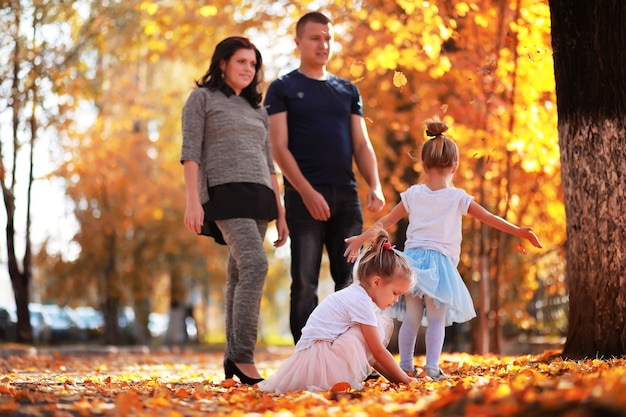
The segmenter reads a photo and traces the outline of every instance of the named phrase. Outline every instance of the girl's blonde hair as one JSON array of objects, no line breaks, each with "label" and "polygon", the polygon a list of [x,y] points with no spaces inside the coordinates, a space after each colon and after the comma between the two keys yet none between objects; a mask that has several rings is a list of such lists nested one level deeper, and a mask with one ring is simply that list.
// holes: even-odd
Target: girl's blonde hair
[{"label": "girl's blonde hair", "polygon": [[412,269],[409,263],[389,242],[389,236],[387,231],[381,227],[376,227],[375,231],[376,235],[372,240],[370,245],[363,254],[355,267],[356,275],[360,281],[368,284],[372,277],[376,276],[380,276],[385,284],[389,282],[396,276],[401,275],[406,276],[407,279],[413,280],[413,276]]},{"label": "girl's blonde hair", "polygon": [[422,164],[426,169],[439,168],[448,168],[458,163],[459,157],[459,152],[458,147],[455,142],[444,134],[449,128],[437,115],[425,121],[426,129],[426,135],[430,137],[423,145],[421,154]]}]

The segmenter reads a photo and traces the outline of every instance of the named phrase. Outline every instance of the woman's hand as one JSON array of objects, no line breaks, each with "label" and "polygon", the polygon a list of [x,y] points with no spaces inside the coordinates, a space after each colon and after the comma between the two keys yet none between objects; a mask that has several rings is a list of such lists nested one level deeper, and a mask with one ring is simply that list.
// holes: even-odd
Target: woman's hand
[{"label": "woman's hand", "polygon": [[199,234],[204,221],[204,211],[201,204],[199,203],[189,203],[186,208],[184,216],[184,223],[188,230],[189,230],[195,234]]},{"label": "woman's hand", "polygon": [[283,246],[286,242],[289,236],[289,232],[284,213],[280,213],[277,219],[276,226],[278,235],[277,239],[273,243],[273,247],[278,247]]}]

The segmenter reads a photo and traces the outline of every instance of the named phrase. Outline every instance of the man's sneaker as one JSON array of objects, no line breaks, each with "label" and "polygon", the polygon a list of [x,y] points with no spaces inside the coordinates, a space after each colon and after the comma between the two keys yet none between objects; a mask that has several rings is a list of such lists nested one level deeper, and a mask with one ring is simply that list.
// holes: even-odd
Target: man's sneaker
[{"label": "man's sneaker", "polygon": [[444,373],[441,368],[432,366],[430,365],[426,365],[425,364],[424,369],[427,373],[429,377],[436,381],[440,381],[441,380],[450,378],[450,375]]}]

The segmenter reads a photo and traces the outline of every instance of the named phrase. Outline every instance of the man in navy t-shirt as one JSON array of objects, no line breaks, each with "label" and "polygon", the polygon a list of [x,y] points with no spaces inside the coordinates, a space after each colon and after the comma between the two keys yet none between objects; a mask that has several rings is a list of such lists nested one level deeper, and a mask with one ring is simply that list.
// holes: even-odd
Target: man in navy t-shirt
[{"label": "man in navy t-shirt", "polygon": [[269,86],[264,103],[270,118],[270,134],[273,156],[284,176],[286,217],[291,239],[291,285],[290,326],[296,344],[309,315],[318,304],[317,292],[322,253],[325,245],[328,254],[331,275],[335,283],[335,291],[350,284],[352,266],[343,255],[346,237],[362,233],[363,220],[353,167],[353,157],[359,171],[369,186],[367,194],[367,209],[378,213],[384,204],[375,155],[367,131],[363,117],[361,96],[355,84],[326,72],[326,66],[332,54],[334,35],[332,24],[322,13],[312,12],[301,17],[297,24],[295,41],[300,54],[300,68],[277,79]]}]

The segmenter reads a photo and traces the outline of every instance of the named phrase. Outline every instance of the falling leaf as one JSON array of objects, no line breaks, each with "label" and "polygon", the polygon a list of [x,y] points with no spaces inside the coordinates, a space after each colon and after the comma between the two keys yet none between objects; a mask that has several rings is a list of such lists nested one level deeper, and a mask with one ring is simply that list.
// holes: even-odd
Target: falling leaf
[{"label": "falling leaf", "polygon": [[404,73],[399,71],[395,71],[393,77],[393,83],[395,87],[400,88],[407,84],[408,80]]},{"label": "falling leaf", "polygon": [[525,255],[527,254],[527,252],[525,248],[520,244],[518,243],[516,246],[517,251]]},{"label": "falling leaf", "polygon": [[507,32],[504,41],[505,39],[505,43],[506,43],[509,45],[513,45],[515,41],[514,37],[513,36],[510,32]]},{"label": "falling leaf", "polygon": [[360,79],[362,78],[365,71],[365,67],[363,62],[359,61],[354,61],[350,66],[350,74],[356,79]]}]

